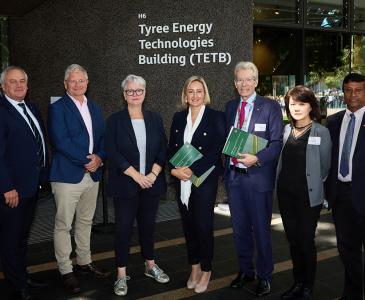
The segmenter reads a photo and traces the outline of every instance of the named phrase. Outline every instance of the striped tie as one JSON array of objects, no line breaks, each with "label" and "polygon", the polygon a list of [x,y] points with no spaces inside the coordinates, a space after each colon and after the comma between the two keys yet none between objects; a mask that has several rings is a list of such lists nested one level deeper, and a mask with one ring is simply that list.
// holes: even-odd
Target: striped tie
[{"label": "striped tie", "polygon": [[20,103],[18,104],[21,108],[22,106],[23,111],[29,122],[31,128],[35,137],[37,145],[37,152],[39,160],[39,166],[43,167],[44,165],[44,156],[42,139],[41,135],[38,129],[30,115],[28,113],[26,109],[26,107],[24,103]]}]

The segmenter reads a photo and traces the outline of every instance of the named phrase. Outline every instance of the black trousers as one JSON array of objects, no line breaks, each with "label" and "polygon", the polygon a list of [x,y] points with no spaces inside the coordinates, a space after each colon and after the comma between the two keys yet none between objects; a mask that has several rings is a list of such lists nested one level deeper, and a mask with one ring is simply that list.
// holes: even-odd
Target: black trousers
[{"label": "black trousers", "polygon": [[192,190],[190,195],[188,208],[181,203],[180,196],[180,189],[177,187],[179,206],[188,255],[188,260],[191,265],[200,263],[202,271],[209,272],[212,268],[213,250],[214,246],[213,227],[214,206],[216,197],[218,180],[215,176],[207,179],[208,182],[203,183],[199,188],[192,186]]},{"label": "black trousers", "polygon": [[150,196],[146,191],[142,190],[135,197],[127,198],[114,197],[115,221],[116,230],[115,237],[115,250],[117,267],[126,267],[128,263],[128,259],[133,229],[134,220],[136,219],[138,227],[139,236],[139,240],[142,255],[145,260],[154,260],[154,238],[155,220],[159,204],[160,196]]},{"label": "black trousers", "polygon": [[337,198],[333,206],[333,216],[335,224],[338,250],[339,250],[340,257],[345,269],[345,279],[343,292],[343,296],[347,299],[356,300],[365,299],[364,294],[364,290],[365,284],[364,280],[365,272],[364,256],[365,242],[365,216],[361,215],[356,211],[353,208],[351,200],[351,184],[338,182],[338,193]]},{"label": "black trousers", "polygon": [[14,289],[19,290],[26,287],[27,274],[26,269],[27,265],[26,261],[27,255],[27,246],[29,234],[34,214],[37,199],[37,195],[32,197],[19,199],[19,205],[15,208],[11,208],[5,204],[5,200],[3,196],[0,197],[0,252],[4,275],[6,279]]},{"label": "black trousers", "polygon": [[311,207],[310,206],[307,192],[300,195],[296,192],[278,188],[278,199],[279,207],[282,218],[284,229],[289,243],[291,256],[293,264],[293,275],[296,283],[303,283],[304,286],[308,287],[312,287],[314,283],[317,263],[317,252],[315,244],[315,233],[322,205]]}]

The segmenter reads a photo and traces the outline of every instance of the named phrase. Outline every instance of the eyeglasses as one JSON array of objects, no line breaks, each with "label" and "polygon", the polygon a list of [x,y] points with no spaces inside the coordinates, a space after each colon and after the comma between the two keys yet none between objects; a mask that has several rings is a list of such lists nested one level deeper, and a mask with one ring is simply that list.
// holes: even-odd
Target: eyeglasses
[{"label": "eyeglasses", "polygon": [[365,89],[354,89],[346,88],[345,90],[344,88],[344,93],[349,94],[357,94],[357,95],[362,93],[364,90]]},{"label": "eyeglasses", "polygon": [[125,95],[131,96],[135,95],[139,96],[143,94],[144,93],[144,89],[138,89],[134,90],[131,89],[123,91],[127,94]]},{"label": "eyeglasses", "polygon": [[251,78],[241,79],[237,79],[235,80],[236,84],[241,84],[239,85],[246,84],[251,84],[255,82],[257,80],[253,77],[249,77]]},{"label": "eyeglasses", "polygon": [[81,85],[87,82],[88,81],[84,79],[80,79],[78,80],[67,80],[68,83],[74,85],[79,84]]}]

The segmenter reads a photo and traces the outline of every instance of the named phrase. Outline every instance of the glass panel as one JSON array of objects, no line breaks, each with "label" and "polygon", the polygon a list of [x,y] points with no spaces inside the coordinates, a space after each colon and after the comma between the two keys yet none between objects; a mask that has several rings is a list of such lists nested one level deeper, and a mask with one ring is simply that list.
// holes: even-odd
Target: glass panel
[{"label": "glass panel", "polygon": [[365,30],[365,1],[363,0],[354,0],[354,28],[357,30]]},{"label": "glass panel", "polygon": [[325,28],[342,28],[340,27],[346,28],[346,22],[344,22],[343,6],[343,0],[330,0],[325,1],[321,0],[307,0],[307,24],[310,25]]},{"label": "glass panel", "polygon": [[350,61],[351,57],[350,44],[350,38],[347,34],[327,32],[307,31],[305,37],[306,67],[305,65],[306,84],[312,88],[319,100],[320,98],[323,106],[323,101],[328,106],[328,115],[332,114],[337,111],[344,108],[342,88],[342,84],[343,78],[350,72]]},{"label": "glass panel", "polygon": [[259,70],[259,81],[257,89],[259,94],[273,98],[280,102],[283,108],[283,98],[286,92],[299,81],[300,69],[300,59],[297,57],[302,57],[300,44],[301,38],[300,32],[292,29],[280,29],[276,28],[272,29],[264,27],[254,27],[254,34],[253,60]]},{"label": "glass panel", "polygon": [[288,23],[292,24],[299,23],[299,0],[253,0],[253,15],[255,21],[275,23]]},{"label": "glass panel", "polygon": [[365,74],[365,35],[355,35],[351,38],[353,38],[353,44],[352,42],[353,48],[352,62],[351,65],[353,70],[360,73]]}]

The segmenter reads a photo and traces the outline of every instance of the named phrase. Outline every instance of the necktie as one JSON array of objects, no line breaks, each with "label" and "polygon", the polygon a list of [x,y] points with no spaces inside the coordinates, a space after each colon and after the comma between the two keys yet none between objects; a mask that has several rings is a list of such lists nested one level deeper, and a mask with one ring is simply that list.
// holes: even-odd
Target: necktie
[{"label": "necktie", "polygon": [[[245,118],[245,107],[247,104],[247,102],[243,101],[242,100],[241,107],[239,113],[238,126],[241,130],[243,125]],[[236,166],[238,163],[237,158],[233,157],[232,160],[233,164]]]},{"label": "necktie", "polygon": [[350,120],[348,124],[344,141],[342,149],[340,164],[340,174],[344,177],[348,175],[349,173],[349,161],[352,143],[355,124],[355,117],[353,113],[351,113],[350,116]]},{"label": "necktie", "polygon": [[241,129],[243,125],[245,118],[245,107],[247,104],[247,102],[243,101],[242,102],[241,107],[239,115],[239,128]]},{"label": "necktie", "polygon": [[42,139],[41,135],[33,120],[26,110],[26,107],[24,103],[21,103],[17,104],[21,107],[22,107],[24,113],[28,120],[35,137],[37,145],[37,152],[39,160],[39,166],[44,166],[44,156]]}]

